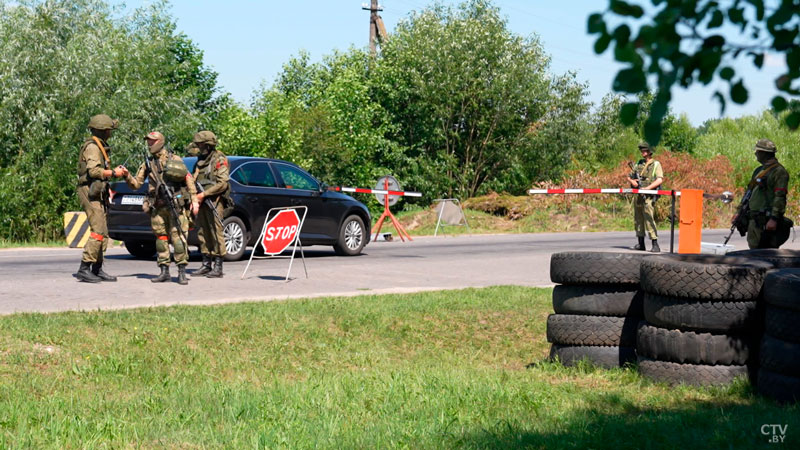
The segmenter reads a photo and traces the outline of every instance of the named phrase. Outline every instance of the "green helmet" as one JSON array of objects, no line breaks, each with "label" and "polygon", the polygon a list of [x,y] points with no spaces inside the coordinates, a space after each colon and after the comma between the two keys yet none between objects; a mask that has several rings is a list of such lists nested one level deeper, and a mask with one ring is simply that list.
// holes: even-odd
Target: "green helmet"
[{"label": "green helmet", "polygon": [[775,143],[768,139],[761,139],[756,142],[755,149],[757,151],[761,151],[771,153],[776,153],[777,149]]},{"label": "green helmet", "polygon": [[638,148],[640,151],[643,150],[647,150],[653,153],[653,150],[651,146],[646,142],[643,141],[638,144]]},{"label": "green helmet", "polygon": [[91,117],[88,126],[89,128],[97,130],[109,130],[118,128],[119,123],[118,120],[113,119],[107,115],[103,114],[99,114]]},{"label": "green helmet", "polygon": [[199,132],[195,134],[193,139],[193,143],[199,146],[201,144],[206,144],[212,147],[217,147],[217,138],[215,134],[210,131],[205,130]]}]

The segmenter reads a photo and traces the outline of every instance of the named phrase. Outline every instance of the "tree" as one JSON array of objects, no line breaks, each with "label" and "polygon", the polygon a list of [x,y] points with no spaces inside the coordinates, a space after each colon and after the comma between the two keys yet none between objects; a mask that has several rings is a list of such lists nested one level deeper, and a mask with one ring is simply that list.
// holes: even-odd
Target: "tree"
[{"label": "tree", "polygon": [[166,135],[169,144],[181,147],[206,119],[201,108],[213,86],[213,76],[198,63],[198,54],[184,38],[174,33],[175,27],[164,2],[157,2],[120,18],[103,0],[27,0],[6,3],[0,0],[0,151],[0,238],[21,240],[57,238],[61,233],[60,218],[64,211],[77,208],[75,189],[78,148],[88,134],[87,123],[92,114],[105,113],[121,120],[121,126],[112,140],[111,164],[119,164],[129,157],[128,164],[135,168],[143,147],[142,135],[153,129],[159,129]]},{"label": "tree", "polygon": [[585,86],[576,83],[572,75],[554,76],[548,73],[549,59],[536,36],[524,38],[510,32],[498,9],[487,0],[470,0],[454,8],[437,5],[414,14],[400,23],[382,48],[372,73],[374,95],[397,126],[389,137],[404,148],[407,162],[404,166],[415,187],[436,196],[442,195],[468,197],[484,192],[488,188],[517,191],[524,190],[532,180],[557,176],[577,144],[568,130],[586,115]]},{"label": "tree", "polygon": [[[676,86],[687,88],[696,83],[707,85],[716,80],[727,84],[728,91],[716,90],[714,96],[724,113],[726,102],[745,103],[749,96],[745,81],[732,65],[739,60],[746,59],[760,70],[768,53],[785,55],[787,69],[774,82],[780,93],[771,100],[773,109],[780,112],[786,111],[783,119],[792,130],[800,126],[800,108],[789,100],[800,97],[800,87],[796,82],[800,75],[800,7],[795,0],[734,0],[727,2],[712,0],[651,0],[631,1],[609,0],[607,10],[588,17],[588,33],[598,35],[593,48],[599,55],[613,47],[614,59],[628,65],[617,73],[613,85],[615,92],[638,94],[651,90],[655,92],[654,99],[647,111],[644,133],[647,140],[654,144],[660,142],[663,130],[662,119],[667,116],[672,88]],[[636,100],[622,106],[620,117],[624,124],[633,124],[642,105]]]}]

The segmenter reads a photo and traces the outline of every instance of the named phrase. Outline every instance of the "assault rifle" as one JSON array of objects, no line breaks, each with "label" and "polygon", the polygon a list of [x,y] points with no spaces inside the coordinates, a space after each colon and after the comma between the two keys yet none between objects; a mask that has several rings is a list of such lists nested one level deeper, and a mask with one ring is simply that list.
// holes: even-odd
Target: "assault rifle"
[{"label": "assault rifle", "polygon": [[737,209],[737,213],[735,219],[732,223],[729,234],[726,238],[723,245],[727,244],[732,236],[734,230],[738,230],[741,236],[745,236],[747,232],[749,219],[749,203],[753,188],[749,188],[745,192]]},{"label": "assault rifle", "polygon": [[[213,202],[209,198],[205,197],[204,198],[202,203],[211,210],[214,216],[222,227],[223,221],[218,212]],[[198,193],[204,192],[204,188],[200,183],[195,180],[196,188]]]},{"label": "assault rifle", "polygon": [[[159,160],[149,155],[149,152],[145,152],[145,165],[151,179],[155,184],[156,196],[156,201],[160,200],[165,203],[168,207],[173,220],[173,226],[178,232],[184,244],[188,246],[188,241],[181,227],[179,208],[176,196],[174,191],[168,184],[164,182],[162,175],[162,168]],[[153,165],[159,170],[154,170]]]},{"label": "assault rifle", "polygon": [[631,170],[629,177],[637,182],[637,188],[641,188],[640,183],[641,178],[640,178],[639,174],[635,171],[633,162],[629,160],[628,165]]}]

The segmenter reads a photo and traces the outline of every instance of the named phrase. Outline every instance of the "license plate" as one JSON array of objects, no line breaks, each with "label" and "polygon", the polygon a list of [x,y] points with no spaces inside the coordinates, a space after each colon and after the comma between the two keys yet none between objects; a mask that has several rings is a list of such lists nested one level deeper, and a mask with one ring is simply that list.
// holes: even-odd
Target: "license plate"
[{"label": "license plate", "polygon": [[142,205],[144,200],[145,196],[139,195],[127,195],[122,197],[121,201],[121,205]]}]

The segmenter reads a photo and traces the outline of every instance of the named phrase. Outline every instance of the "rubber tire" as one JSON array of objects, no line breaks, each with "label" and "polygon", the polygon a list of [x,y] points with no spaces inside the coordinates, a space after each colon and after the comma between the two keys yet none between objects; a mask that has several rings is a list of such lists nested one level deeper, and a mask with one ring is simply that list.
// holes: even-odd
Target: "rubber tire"
[{"label": "rubber tire", "polygon": [[791,310],[768,305],[765,309],[765,332],[769,335],[784,341],[795,343],[800,343],[800,327],[796,324],[800,323],[800,311]]},{"label": "rubber tire", "polygon": [[646,293],[644,299],[644,317],[647,322],[658,327],[691,331],[702,331],[722,333],[736,332],[742,330],[754,330],[758,324],[758,310],[756,301],[738,302],[712,301],[703,301],[692,299],[687,299]]},{"label": "rubber tire", "polygon": [[552,297],[554,311],[559,314],[578,314],[608,316],[631,317],[643,317],[643,302],[644,292],[632,285],[622,284],[624,285],[590,285],[586,286],[574,285],[558,285],[554,287]]},{"label": "rubber tire", "polygon": [[753,343],[752,339],[741,336],[705,333],[701,333],[656,327],[643,321],[638,326],[636,349],[639,355],[657,360],[684,363],[716,365],[745,365],[752,353]]},{"label": "rubber tire", "polygon": [[764,288],[764,299],[767,304],[796,311],[800,311],[800,269],[783,269],[772,271],[767,275]]},{"label": "rubber tire", "polygon": [[227,250],[228,244],[227,240],[231,233],[227,233],[226,238],[226,255],[223,257],[224,261],[237,261],[243,258],[246,251],[249,240],[249,234],[242,220],[236,216],[230,216],[223,220],[223,234],[230,227],[238,227],[239,231],[235,234],[241,233],[241,244],[236,252],[231,252]]},{"label": "rubber tire", "polygon": [[781,374],[791,376],[800,377],[800,344],[788,342],[781,340],[765,334],[762,339],[760,350],[760,366],[770,371]]},{"label": "rubber tire", "polygon": [[581,315],[552,314],[548,316],[546,333],[548,342],[565,345],[596,346],[611,346],[634,347],[636,340],[636,329],[639,319],[633,318]]},{"label": "rubber tire", "polygon": [[715,300],[753,300],[758,297],[768,271],[773,267],[770,263],[745,258],[716,255],[688,254],[675,254],[671,255],[655,256],[643,260],[641,267],[641,285],[646,292],[684,298]]},{"label": "rubber tire", "polygon": [[621,367],[628,363],[632,363],[636,361],[636,351],[634,347],[602,346],[569,346],[557,344],[552,344],[549,357],[553,361],[559,360],[564,366],[571,366],[575,365],[580,361],[586,359],[596,366],[606,368],[612,368]]},{"label": "rubber tire", "polygon": [[[355,256],[360,254],[366,244],[368,236],[365,235],[366,229],[363,220],[360,216],[354,214],[347,217],[342,223],[338,232],[338,238],[333,247],[336,254],[342,256]],[[356,226],[360,227],[361,233],[361,239],[357,246],[352,248],[348,247],[345,236],[348,226],[351,222],[355,222]]]},{"label": "rubber tire", "polygon": [[550,278],[554,283],[578,285],[595,284],[638,284],[641,260],[648,254],[638,253],[604,252],[560,252],[552,254],[550,262]]},{"label": "rubber tire", "polygon": [[730,256],[743,257],[772,263],[775,269],[792,268],[800,268],[800,250],[778,249],[753,249],[751,250],[744,250],[727,253],[726,256]]},{"label": "rubber tire", "polygon": [[664,382],[671,385],[684,384],[698,386],[722,385],[731,383],[737,376],[748,376],[748,368],[744,365],[721,365],[687,364],[656,360],[639,356],[638,361],[639,372],[644,376],[658,382]]},{"label": "rubber tire", "polygon": [[780,403],[786,404],[800,402],[800,377],[795,377],[778,374],[761,367],[758,372],[758,377],[757,390],[759,394],[773,399]]},{"label": "rubber tire", "polygon": [[131,255],[137,258],[144,259],[152,259],[156,254],[156,249],[155,242],[133,240],[129,241],[124,241],[125,248]]}]

